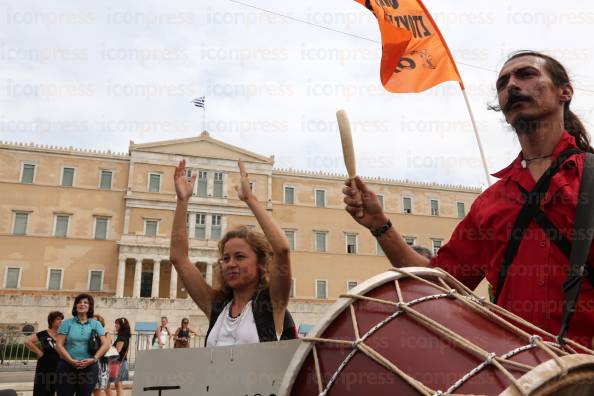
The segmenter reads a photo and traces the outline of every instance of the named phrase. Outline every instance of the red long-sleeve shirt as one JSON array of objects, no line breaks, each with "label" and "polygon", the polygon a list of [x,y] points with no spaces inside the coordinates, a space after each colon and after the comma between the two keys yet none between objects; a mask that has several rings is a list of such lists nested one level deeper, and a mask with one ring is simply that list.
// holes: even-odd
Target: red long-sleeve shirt
[{"label": "red long-sleeve shirt", "polygon": [[[495,289],[506,248],[516,219],[525,200],[517,184],[530,192],[536,184],[528,169],[521,167],[521,154],[509,166],[492,175],[501,179],[476,198],[468,214],[457,226],[449,242],[441,248],[430,264],[444,269],[473,290],[484,276]],[[569,260],[536,223],[531,221],[508,272],[504,286],[499,297],[499,305],[555,335],[559,333],[562,317],[564,296],[562,287],[567,275]],[[584,163],[584,154],[574,154],[564,161],[559,172],[553,176],[548,192],[541,202],[541,209],[565,237],[571,239]],[[594,288],[585,278],[582,283],[578,306],[571,323],[568,337],[591,348],[594,334]],[[553,160],[563,151],[576,145],[572,136],[564,132],[552,155]],[[587,265],[594,266],[594,249],[590,249]]]}]

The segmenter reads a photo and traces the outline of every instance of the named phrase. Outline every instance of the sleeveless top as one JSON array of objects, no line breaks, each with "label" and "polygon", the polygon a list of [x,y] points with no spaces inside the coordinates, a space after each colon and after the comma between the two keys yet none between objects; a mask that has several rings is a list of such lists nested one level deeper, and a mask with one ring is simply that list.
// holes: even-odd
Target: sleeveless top
[{"label": "sleeveless top", "polygon": [[207,339],[207,347],[218,346],[236,345],[254,343],[258,343],[259,339],[257,330],[251,305],[252,301],[247,303],[240,314],[236,317],[232,317],[230,312],[232,301],[229,301],[218,317]]},{"label": "sleeveless top", "polygon": [[167,327],[161,327],[161,330],[159,336],[161,343],[168,345],[169,332]]},{"label": "sleeveless top", "polygon": [[[231,299],[215,299],[212,306],[209,327],[205,342],[205,346],[224,345],[221,343],[230,341],[240,344],[242,340],[247,340],[245,343],[279,341],[275,329],[273,315],[272,304],[268,287],[257,291],[250,303],[248,303],[240,315],[236,318],[225,319],[229,314]],[[279,340],[288,340],[297,338],[297,334],[294,322],[291,315],[287,309],[285,312],[283,330]],[[252,320],[257,334],[257,338],[253,334]],[[223,333],[223,326],[226,326],[227,330]],[[224,317],[219,321],[220,316]],[[225,315],[221,315],[224,311]]]}]

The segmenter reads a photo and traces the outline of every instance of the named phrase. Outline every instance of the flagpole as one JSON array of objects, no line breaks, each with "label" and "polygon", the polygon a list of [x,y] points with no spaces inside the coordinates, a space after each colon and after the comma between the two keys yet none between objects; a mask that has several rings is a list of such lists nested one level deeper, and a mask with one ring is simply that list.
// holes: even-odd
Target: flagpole
[{"label": "flagpole", "polygon": [[203,131],[206,131],[205,122],[206,107],[204,103],[203,110]]},{"label": "flagpole", "polygon": [[463,94],[474,131],[480,154],[486,179],[488,186],[492,185],[482,145],[472,110],[466,93],[462,78],[457,67],[457,65],[446,42],[437,25],[421,0],[417,0],[418,4],[422,9],[432,25],[433,25],[438,36],[445,49],[447,54],[451,61],[455,71],[459,78],[459,85]]},{"label": "flagpole", "polygon": [[463,84],[459,84],[464,97],[473,128],[475,136],[479,150],[486,179],[488,186],[492,185],[485,157],[484,152],[481,141],[476,124],[472,109],[465,90]]}]

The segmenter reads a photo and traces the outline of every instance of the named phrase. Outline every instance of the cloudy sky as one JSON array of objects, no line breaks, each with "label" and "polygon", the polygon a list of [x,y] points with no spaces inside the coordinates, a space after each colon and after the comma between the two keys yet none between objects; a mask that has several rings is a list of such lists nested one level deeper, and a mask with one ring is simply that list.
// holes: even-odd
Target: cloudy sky
[{"label": "cloudy sky", "polygon": [[[374,16],[352,0],[294,1],[263,0],[219,1],[103,1],[99,2],[4,0],[0,4],[0,140],[6,140],[127,152],[130,139],[137,143],[197,136],[203,129],[203,111],[191,105],[192,98],[206,96],[206,129],[216,138],[264,155],[276,155],[276,167],[344,173],[335,116],[336,109],[347,109],[352,124],[359,175],[481,186],[486,183],[464,100],[456,83],[450,82],[420,94],[391,94],[384,91],[379,81],[380,37]],[[486,109],[495,100],[494,80],[507,54],[518,49],[543,50],[559,58],[569,68],[577,90],[572,106],[590,128],[594,109],[594,76],[592,72],[594,7],[587,1],[429,0],[424,1],[440,27],[459,66],[476,117],[491,172],[503,167],[517,155],[519,147],[513,133],[504,125],[501,115]]]}]

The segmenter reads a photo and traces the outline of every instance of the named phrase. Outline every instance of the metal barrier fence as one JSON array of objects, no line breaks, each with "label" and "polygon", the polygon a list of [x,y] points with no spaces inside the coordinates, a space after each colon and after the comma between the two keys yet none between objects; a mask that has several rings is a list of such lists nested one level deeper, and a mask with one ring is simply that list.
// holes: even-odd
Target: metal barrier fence
[{"label": "metal barrier fence", "polygon": [[[35,370],[37,357],[25,345],[25,341],[30,336],[19,332],[5,333],[0,334],[0,368],[7,368],[19,370]],[[152,346],[153,333],[133,333],[130,340],[130,346],[127,358],[131,367],[135,365],[138,350],[146,350],[158,348],[158,346]],[[204,346],[204,336],[199,336],[191,337],[189,344],[189,348],[199,348]],[[172,336],[165,348],[173,348],[174,342]]]}]

